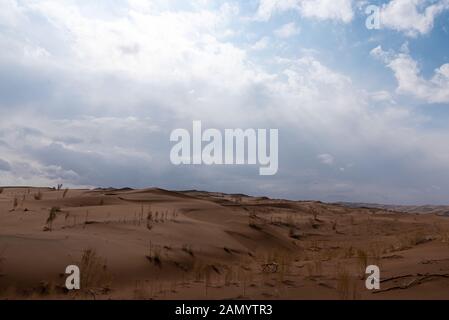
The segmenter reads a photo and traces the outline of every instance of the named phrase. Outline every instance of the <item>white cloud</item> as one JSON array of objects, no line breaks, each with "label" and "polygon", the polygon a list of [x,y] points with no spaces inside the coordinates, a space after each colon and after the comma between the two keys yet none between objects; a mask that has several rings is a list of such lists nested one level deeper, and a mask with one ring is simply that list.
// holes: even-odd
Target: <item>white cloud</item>
[{"label": "white cloud", "polygon": [[285,24],[278,29],[275,30],[274,33],[277,37],[282,38],[289,38],[293,36],[298,35],[300,32],[300,28],[293,22]]},{"label": "white cloud", "polygon": [[388,28],[403,32],[408,36],[415,37],[420,34],[426,34],[433,29],[434,22],[435,18],[445,10],[449,10],[449,0],[443,0],[433,1],[425,0],[392,0],[388,3],[383,5],[381,9],[381,27]]},{"label": "white cloud", "polygon": [[[90,2],[58,1],[19,2],[27,8],[20,13],[25,16],[8,25],[8,32],[0,33],[0,75],[7,75],[0,84],[7,88],[9,83],[19,83],[20,90],[3,90],[0,96],[0,157],[10,164],[11,171],[0,174],[0,179],[10,184],[51,184],[62,179],[67,184],[113,186],[143,186],[151,184],[169,188],[186,188],[223,189],[227,185],[229,191],[254,192],[256,185],[271,186],[270,190],[287,190],[281,196],[328,199],[329,192],[339,192],[338,196],[373,200],[382,192],[416,202],[415,194],[424,197],[421,191],[427,180],[446,187],[448,176],[437,172],[449,172],[449,153],[446,148],[448,132],[443,128],[423,132],[420,118],[407,108],[390,105],[387,92],[362,93],[347,75],[334,70],[318,59],[319,55],[303,49],[293,58],[265,58],[253,51],[268,46],[268,38],[261,38],[256,46],[244,48],[224,35],[242,31],[231,23],[239,11],[233,6],[214,10],[202,5],[202,0],[195,1],[195,10],[166,10],[171,2],[159,0],[146,7],[145,1],[133,1],[134,5],[110,11],[99,10]],[[169,162],[169,131],[175,128],[190,128],[192,119],[201,119],[206,127],[227,128],[280,128],[280,173],[271,180],[260,180],[249,168],[173,168]],[[357,164],[344,172],[346,180],[342,181],[320,165],[316,158],[324,150],[332,152],[323,158],[324,162],[353,163]],[[416,194],[402,188],[413,176]],[[441,68],[434,82],[445,82],[446,68]],[[344,21],[344,15],[320,14],[314,12],[315,17],[341,17],[333,20]],[[299,12],[306,14],[306,1],[301,1]],[[394,173],[381,166],[389,162]],[[343,174],[335,167],[334,173]],[[328,186],[346,186],[332,189]]]},{"label": "white cloud", "polygon": [[260,39],[255,43],[251,46],[252,51],[253,50],[262,50],[266,49],[269,45],[270,41],[270,38],[268,37],[264,37]]},{"label": "white cloud", "polygon": [[256,16],[257,19],[267,21],[276,13],[292,10],[298,11],[303,17],[314,18],[320,20],[333,20],[348,23],[353,19],[354,14],[352,6],[352,0],[260,0],[260,2]]},{"label": "white cloud", "polygon": [[321,154],[317,156],[318,160],[323,164],[331,166],[334,164],[334,157],[332,155],[325,153],[326,154]]},{"label": "white cloud", "polygon": [[380,45],[371,51],[371,55],[383,61],[393,72],[398,83],[397,91],[398,93],[407,94],[426,101],[430,103],[445,103],[449,102],[449,63],[444,64],[435,70],[433,75],[429,80],[421,76],[421,71],[418,63],[407,53],[397,53],[390,51],[384,51]]}]

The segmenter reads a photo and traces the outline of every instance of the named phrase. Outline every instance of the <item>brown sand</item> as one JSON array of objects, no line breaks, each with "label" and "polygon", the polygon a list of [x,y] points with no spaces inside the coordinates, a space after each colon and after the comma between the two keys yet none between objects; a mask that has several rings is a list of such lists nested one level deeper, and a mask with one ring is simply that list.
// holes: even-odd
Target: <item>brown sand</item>
[{"label": "brown sand", "polygon": [[[381,209],[353,208],[316,202],[299,202],[195,191],[175,192],[158,189],[132,190],[56,190],[45,188],[0,188],[0,298],[17,299],[296,299],[449,299],[449,218],[432,214],[421,215],[385,211]],[[80,265],[82,277],[82,290],[65,292],[65,267],[71,264]],[[364,268],[371,263],[381,267],[381,291],[368,291],[365,287]],[[52,208],[57,208],[53,221],[46,223]]]}]

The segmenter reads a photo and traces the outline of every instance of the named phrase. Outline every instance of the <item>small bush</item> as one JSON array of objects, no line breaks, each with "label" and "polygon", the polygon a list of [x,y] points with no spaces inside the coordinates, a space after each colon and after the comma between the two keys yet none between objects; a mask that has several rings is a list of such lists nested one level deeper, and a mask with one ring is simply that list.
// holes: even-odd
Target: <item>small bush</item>
[{"label": "small bush", "polygon": [[48,231],[52,231],[52,228],[53,222],[56,218],[58,213],[60,212],[60,208],[56,207],[52,207],[50,210],[49,215],[46,222],[47,225],[45,229],[44,230]]},{"label": "small bush", "polygon": [[42,200],[43,196],[42,192],[40,191],[39,191],[35,194],[34,195],[34,199],[38,201],[41,200]]},{"label": "small bush", "polygon": [[110,283],[110,277],[107,266],[106,260],[99,257],[94,249],[85,249],[82,256],[80,265],[81,281],[81,288],[85,290],[92,288],[107,288]]}]

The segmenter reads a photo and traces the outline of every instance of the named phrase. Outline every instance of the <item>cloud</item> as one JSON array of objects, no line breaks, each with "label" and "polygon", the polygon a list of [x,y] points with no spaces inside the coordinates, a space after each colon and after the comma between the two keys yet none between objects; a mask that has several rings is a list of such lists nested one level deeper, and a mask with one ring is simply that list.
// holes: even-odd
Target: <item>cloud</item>
[{"label": "cloud", "polygon": [[285,24],[278,29],[275,30],[274,33],[277,37],[286,39],[299,34],[300,32],[300,28],[293,22]]},{"label": "cloud", "polygon": [[[215,6],[210,2],[197,0],[176,8],[173,1],[141,1],[105,3],[63,1],[14,2],[19,9],[14,21],[3,18],[0,37],[0,110],[0,155],[10,164],[11,171],[0,171],[1,184],[54,185],[58,183],[75,186],[121,186],[142,187],[151,185],[169,188],[186,189],[196,188],[296,198],[392,202],[445,201],[449,178],[449,153],[446,147],[448,133],[446,128],[423,129],[426,121],[407,107],[391,103],[389,92],[368,92],[341,70],[336,70],[310,51],[302,50],[285,56],[282,50],[274,52],[266,35],[251,33],[254,21],[241,24],[238,7],[230,5]],[[173,167],[169,160],[171,129],[191,128],[192,120],[201,120],[205,128],[279,128],[280,168],[275,177],[258,177],[258,167],[237,166],[221,167]],[[351,15],[338,13],[345,6],[329,5],[321,13],[307,12],[307,1],[286,1],[271,10],[269,16],[291,6],[303,16],[324,17],[337,21],[349,21]],[[324,151],[338,161],[338,166],[324,167],[317,157]],[[428,185],[439,185],[442,191],[428,191]],[[241,33],[249,36],[242,41],[231,36]],[[259,39],[252,48],[246,43]]]},{"label": "cloud", "polygon": [[252,51],[253,50],[262,50],[266,49],[269,45],[270,41],[270,38],[268,37],[264,37],[260,39],[255,43],[251,46]]},{"label": "cloud", "polygon": [[9,162],[6,161],[2,159],[0,159],[0,171],[9,171],[11,170],[11,166],[10,166]]},{"label": "cloud", "polygon": [[392,70],[398,83],[397,91],[398,93],[410,95],[423,100],[429,103],[445,103],[449,102],[449,63],[443,64],[439,68],[435,69],[433,74],[429,80],[421,76],[421,71],[418,63],[406,52],[396,53],[392,51],[384,51],[380,45],[371,51],[371,55],[379,59],[384,62],[386,66]]},{"label": "cloud", "polygon": [[389,3],[382,5],[381,12],[381,26],[387,28],[403,32],[408,36],[413,37],[429,33],[433,28],[436,17],[444,11],[449,9],[449,1],[447,0],[430,1],[426,0],[391,0]]},{"label": "cloud", "polygon": [[330,166],[334,164],[334,157],[332,155],[328,154],[321,154],[317,156],[318,160],[323,164],[327,165],[331,165]]},{"label": "cloud", "polygon": [[260,0],[256,18],[263,21],[269,20],[274,14],[292,10],[297,11],[304,17],[308,18],[312,18],[320,20],[332,20],[347,23],[353,20],[354,14],[352,4],[352,0]]}]

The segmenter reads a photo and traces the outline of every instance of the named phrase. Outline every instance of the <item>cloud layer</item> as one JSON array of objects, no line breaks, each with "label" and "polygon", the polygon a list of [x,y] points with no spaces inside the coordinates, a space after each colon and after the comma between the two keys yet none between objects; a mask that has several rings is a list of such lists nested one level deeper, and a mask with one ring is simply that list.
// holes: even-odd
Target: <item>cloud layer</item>
[{"label": "cloud layer", "polygon": [[[0,20],[0,79],[0,185],[52,185],[62,182],[70,186],[121,186],[142,187],[151,185],[169,188],[189,189],[193,188],[297,198],[309,198],[333,201],[347,200],[386,202],[445,202],[449,185],[449,151],[446,147],[448,132],[446,128],[431,129],[431,120],[396,102],[396,93],[385,88],[374,91],[353,80],[351,75],[326,62],[322,53],[303,47],[290,54],[288,44],[303,36],[301,21],[277,20],[277,16],[292,11],[316,24],[326,20],[341,25],[351,24],[355,15],[353,1],[298,0],[278,1],[262,0],[252,12],[245,12],[242,3],[198,1],[189,2],[173,1],[119,1],[112,6],[110,2],[26,1],[3,0]],[[169,160],[171,129],[191,127],[193,120],[201,120],[206,128],[280,128],[280,171],[275,177],[259,177],[257,166],[204,166],[174,167]],[[391,69],[397,80],[397,92],[429,102],[448,102],[448,66],[444,64],[428,79],[422,76],[418,65],[409,54],[386,51],[379,47],[371,52]],[[263,33],[257,33],[260,25],[275,23]]]}]

